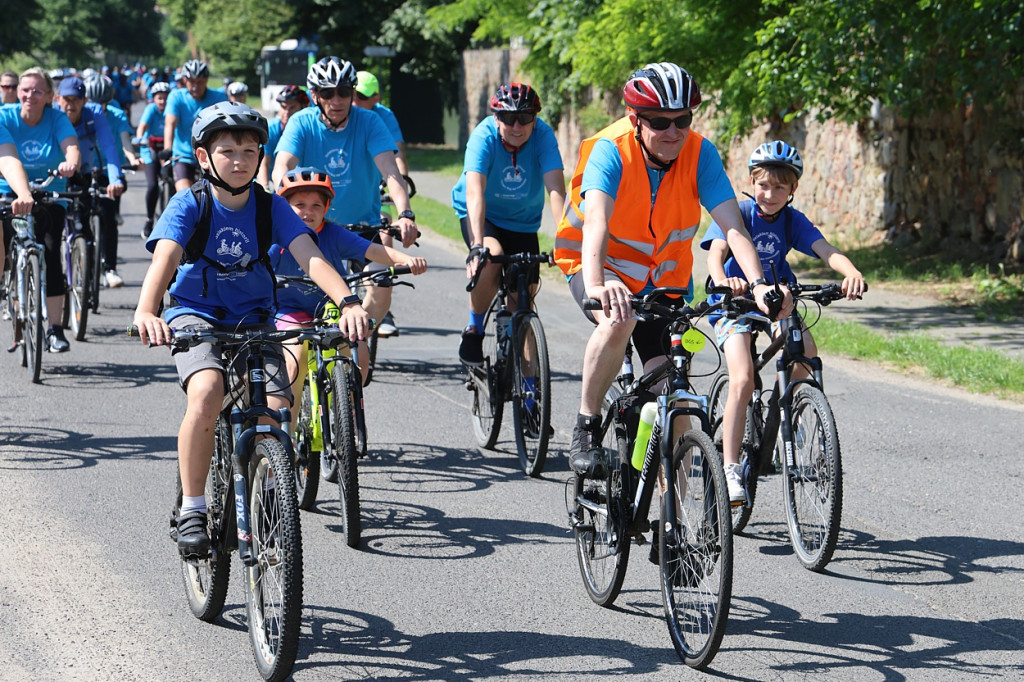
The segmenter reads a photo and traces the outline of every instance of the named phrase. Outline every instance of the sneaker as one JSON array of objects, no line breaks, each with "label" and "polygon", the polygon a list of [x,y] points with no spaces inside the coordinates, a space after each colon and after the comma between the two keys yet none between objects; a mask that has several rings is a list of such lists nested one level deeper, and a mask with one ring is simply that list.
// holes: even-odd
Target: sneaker
[{"label": "sneaker", "polygon": [[742,473],[740,464],[734,463],[732,464],[726,464],[724,468],[730,503],[732,505],[742,505],[745,501],[745,495],[742,482]]},{"label": "sneaker", "polygon": [[461,341],[459,349],[459,357],[462,363],[472,366],[481,366],[484,361],[482,345],[483,335],[475,325],[468,325],[462,333]]},{"label": "sneaker", "polygon": [[140,233],[142,238],[145,240],[148,239],[152,232],[154,222],[153,219],[147,219]]},{"label": "sneaker", "polygon": [[116,213],[115,216],[115,220],[117,225],[119,226],[123,225],[123,219],[120,213]]},{"label": "sneaker", "polygon": [[202,511],[192,511],[178,517],[177,522],[177,542],[179,551],[183,559],[202,559],[209,555],[210,549],[210,540],[207,529],[207,513]]},{"label": "sneaker", "polygon": [[123,286],[124,282],[123,278],[119,275],[115,269],[109,269],[104,274],[104,278],[107,288],[117,288]]},{"label": "sneaker", "polygon": [[600,416],[585,417],[578,414],[577,424],[574,428],[569,454],[568,452],[570,468],[579,475],[588,478],[604,478],[606,474],[605,452],[599,441],[599,432],[601,424]]},{"label": "sneaker", "polygon": [[70,344],[65,337],[63,327],[55,325],[47,329],[46,338],[47,346],[50,352],[59,353],[68,352],[70,348]]},{"label": "sneaker", "polygon": [[395,323],[392,313],[388,311],[377,326],[378,337],[386,338],[399,335],[399,331]]}]

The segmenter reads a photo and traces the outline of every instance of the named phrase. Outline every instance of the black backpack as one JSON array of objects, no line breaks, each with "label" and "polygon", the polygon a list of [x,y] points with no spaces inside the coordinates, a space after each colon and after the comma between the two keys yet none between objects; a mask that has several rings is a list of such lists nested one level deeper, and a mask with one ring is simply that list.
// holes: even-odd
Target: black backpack
[{"label": "black backpack", "polygon": [[[208,292],[207,269],[211,266],[221,273],[244,271],[251,271],[257,262],[266,268],[273,283],[275,278],[269,254],[269,250],[272,244],[272,195],[256,183],[252,184],[250,190],[255,192],[256,224],[258,258],[244,266],[238,265],[227,267],[205,256],[204,252],[210,237],[213,203],[213,199],[208,180],[204,179],[191,186],[191,192],[199,209],[199,217],[194,230],[185,247],[181,263],[195,263],[201,260],[205,261],[202,274],[203,282],[202,297],[206,297]],[[274,289],[274,307],[277,308],[276,283]],[[226,311],[217,311],[214,316],[223,317]]]}]

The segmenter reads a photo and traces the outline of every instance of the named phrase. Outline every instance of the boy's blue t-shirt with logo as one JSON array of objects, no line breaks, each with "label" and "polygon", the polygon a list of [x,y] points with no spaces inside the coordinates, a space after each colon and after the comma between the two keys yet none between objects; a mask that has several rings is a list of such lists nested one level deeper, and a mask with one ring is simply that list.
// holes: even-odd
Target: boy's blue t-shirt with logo
[{"label": "boy's blue t-shirt with logo", "polygon": [[459,219],[467,217],[466,192],[466,173],[470,171],[486,175],[485,203],[485,219],[498,227],[513,232],[536,233],[540,227],[544,206],[545,188],[543,176],[549,171],[562,169],[563,165],[554,133],[548,124],[538,118],[533,132],[525,144],[516,152],[516,167],[512,168],[512,153],[504,148],[494,116],[488,116],[476,126],[467,143],[463,172],[452,191],[452,205]]},{"label": "boy's blue t-shirt with logo", "polygon": [[220,90],[208,88],[202,99],[196,101],[186,88],[176,88],[169,94],[165,109],[165,116],[172,115],[177,117],[172,149],[173,155],[182,157],[180,163],[197,164],[191,145],[191,135],[192,127],[196,114],[202,109],[217,103],[229,101],[226,94]]},{"label": "boy's blue t-shirt with logo", "polygon": [[290,117],[277,147],[276,152],[287,152],[298,158],[298,166],[312,166],[323,170],[330,176],[335,195],[326,219],[342,224],[357,223],[378,224],[381,206],[379,185],[381,177],[373,158],[384,152],[398,152],[393,140],[379,115],[352,105],[347,123],[341,131],[329,130],[320,120],[320,109],[313,107],[306,108]]},{"label": "boy's blue t-shirt with logo", "polygon": [[[344,264],[346,260],[365,260],[365,255],[372,242],[334,223],[325,221],[321,229],[317,231],[318,245],[326,260],[337,270],[344,275],[346,271]],[[278,314],[302,312],[315,317],[327,296],[321,291],[297,286],[279,288],[278,293]],[[274,243],[269,253],[275,275],[302,276],[303,272],[290,252],[279,244]]]},{"label": "boy's blue t-shirt with logo", "polygon": [[[227,208],[214,199],[209,237],[203,254],[228,270],[223,273],[202,258],[193,263],[179,263],[170,291],[178,304],[164,311],[164,319],[169,323],[180,315],[193,314],[212,322],[227,325],[265,321],[260,318],[273,312],[275,285],[268,270],[257,262],[259,257],[256,224],[255,193],[251,191],[245,208],[236,211]],[[170,239],[184,248],[194,232],[199,216],[199,207],[189,188],[174,194],[145,245],[153,253],[159,240]],[[298,236],[309,235],[315,239],[315,233],[306,226],[282,197],[273,194],[271,204],[272,242],[288,246]],[[206,293],[204,298],[204,276]]]},{"label": "boy's blue t-shirt with logo", "polygon": [[[64,112],[50,107],[45,107],[39,124],[32,126],[27,125],[20,116],[21,106],[17,103],[0,108],[0,127],[6,130],[17,149],[20,160],[30,181],[40,181],[48,178],[48,171],[56,168],[65,160],[61,145],[62,140],[76,137],[75,129]],[[48,186],[48,190],[61,191],[66,190],[66,178],[58,177]],[[0,176],[0,193],[8,193],[12,191],[8,182]]]}]

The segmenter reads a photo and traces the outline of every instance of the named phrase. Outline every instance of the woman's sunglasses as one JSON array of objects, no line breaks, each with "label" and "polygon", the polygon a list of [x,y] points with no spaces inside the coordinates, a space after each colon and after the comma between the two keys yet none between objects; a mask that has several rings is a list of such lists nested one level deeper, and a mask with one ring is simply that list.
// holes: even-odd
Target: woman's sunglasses
[{"label": "woman's sunglasses", "polygon": [[334,88],[324,88],[317,91],[320,99],[327,101],[333,99],[337,96],[346,99],[352,97],[353,93],[353,88],[349,86],[342,86]]},{"label": "woman's sunglasses", "polygon": [[664,131],[674,124],[678,130],[685,130],[691,125],[692,119],[692,112],[688,112],[675,118],[661,117],[650,118],[639,116],[639,118],[647,123],[652,130],[659,131]]},{"label": "woman's sunglasses", "polygon": [[537,114],[534,112],[522,112],[500,111],[495,113],[499,121],[507,125],[512,126],[517,122],[522,126],[530,125],[536,118]]}]

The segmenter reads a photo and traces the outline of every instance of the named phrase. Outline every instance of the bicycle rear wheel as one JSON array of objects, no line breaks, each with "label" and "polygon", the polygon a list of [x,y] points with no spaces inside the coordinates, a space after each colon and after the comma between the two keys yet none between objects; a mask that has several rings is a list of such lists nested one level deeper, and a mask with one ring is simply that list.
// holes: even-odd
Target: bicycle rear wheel
[{"label": "bicycle rear wheel", "polygon": [[618,596],[626,573],[631,545],[631,538],[624,530],[626,512],[620,502],[623,492],[625,463],[622,457],[628,444],[620,440],[618,444],[618,456],[609,467],[606,478],[598,480],[574,476],[575,482],[574,490],[575,502],[572,520],[578,562],[585,589],[592,600],[600,606],[610,606]]},{"label": "bicycle rear wheel", "polygon": [[25,292],[25,300],[20,303],[24,306],[24,320],[23,337],[25,352],[24,360],[30,372],[32,383],[40,383],[41,365],[44,332],[43,328],[42,311],[41,275],[39,255],[34,253],[28,253],[22,262]]},{"label": "bicycle rear wheel", "polygon": [[808,570],[821,571],[830,560],[836,547],[840,525],[842,501],[842,470],[839,440],[834,417],[825,395],[819,389],[804,385],[794,395],[792,411],[793,461],[784,456],[784,495],[788,530],[798,559]]},{"label": "bicycle rear wheel", "polygon": [[[211,540],[211,557],[193,562],[181,560],[183,582],[190,610],[198,619],[211,623],[222,611],[226,598],[230,576],[230,552],[234,545],[234,529],[233,482],[231,472],[231,438],[228,424],[223,417],[218,417],[215,428],[215,445],[205,489],[208,506],[208,530]],[[176,517],[181,503],[181,483],[179,474],[178,483],[178,506],[175,510]]]},{"label": "bicycle rear wheel", "polygon": [[283,445],[276,440],[264,439],[256,444],[250,465],[249,509],[254,565],[244,567],[244,589],[249,634],[256,665],[265,680],[281,681],[290,674],[297,652],[301,621],[303,575],[300,521],[294,484],[293,466]]},{"label": "bicycle rear wheel", "polygon": [[[746,411],[746,421],[742,440],[739,451],[741,475],[748,499],[741,505],[730,506],[732,530],[734,534],[739,533],[745,528],[752,514],[757,492],[758,478],[757,452],[758,452],[757,432],[750,404]],[[723,453],[723,417],[729,389],[729,381],[727,372],[717,376],[711,388],[709,405],[714,445],[719,453]]]},{"label": "bicycle rear wheel", "polygon": [[70,248],[68,264],[69,270],[68,277],[69,281],[64,310],[64,326],[70,329],[76,340],[81,341],[85,339],[89,312],[88,290],[91,274],[91,255],[88,242],[82,235],[73,239]]},{"label": "bicycle rear wheel", "polygon": [[466,369],[469,373],[469,387],[473,394],[472,404],[473,430],[479,447],[492,450],[499,436],[504,407],[504,398],[501,377],[504,367],[498,363],[497,325],[495,321],[500,302],[495,298],[485,316],[483,327],[487,332],[483,339],[483,351],[484,363],[482,367],[473,367]]},{"label": "bicycle rear wheel", "polygon": [[540,319],[535,313],[523,318],[517,329],[512,377],[513,385],[513,419],[516,443],[521,464],[525,473],[533,478],[541,475],[544,466],[550,433],[551,402],[550,397],[550,368],[545,335]]},{"label": "bicycle rear wheel", "polygon": [[[661,505],[660,562],[663,603],[670,636],[679,657],[690,667],[703,668],[711,662],[718,650],[726,627],[730,605],[732,581],[732,539],[728,495],[723,469],[712,440],[700,430],[689,430],[678,443],[672,457],[673,497],[665,496]],[[675,533],[667,532],[670,519],[674,521]]]},{"label": "bicycle rear wheel", "polygon": [[321,453],[312,450],[313,425],[311,421],[315,418],[312,412],[311,390],[314,379],[307,371],[304,381],[296,427],[295,444],[295,480],[300,509],[307,510],[312,509],[315,504],[318,490],[321,459]]},{"label": "bicycle rear wheel", "polygon": [[336,362],[333,371],[334,388],[332,405],[331,403],[334,450],[338,470],[337,474],[342,528],[347,545],[354,548],[359,546],[361,538],[361,526],[357,460],[358,454],[355,441],[356,407],[353,402],[353,395],[348,382],[359,380],[351,376],[352,372],[351,366],[345,362]]},{"label": "bicycle rear wheel", "polygon": [[[102,266],[102,256],[103,242],[102,229],[99,216],[96,212],[95,205],[88,219],[93,238],[93,245],[89,283],[89,296],[88,300],[92,311],[98,311],[99,295],[103,275]],[[93,202],[99,201],[98,197],[94,198]]]}]

